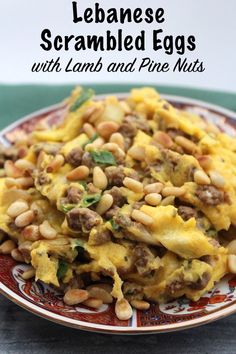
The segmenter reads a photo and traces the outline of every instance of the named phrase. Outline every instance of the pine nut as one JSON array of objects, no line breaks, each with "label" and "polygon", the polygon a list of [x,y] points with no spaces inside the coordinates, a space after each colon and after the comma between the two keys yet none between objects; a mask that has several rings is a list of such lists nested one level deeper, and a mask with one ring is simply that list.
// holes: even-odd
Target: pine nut
[{"label": "pine nut", "polygon": [[14,218],[21,214],[29,209],[29,205],[28,205],[27,201],[23,200],[17,200],[11,204],[7,210],[7,215],[11,217],[12,218]]},{"label": "pine nut", "polygon": [[84,113],[83,118],[84,121],[89,121],[90,123],[94,123],[100,116],[103,112],[104,109],[103,106],[96,105],[88,108],[86,112]]},{"label": "pine nut", "polygon": [[45,220],[39,227],[39,231],[42,236],[46,239],[55,239],[57,235],[57,231],[53,228],[47,220]]},{"label": "pine nut", "polygon": [[34,220],[35,216],[34,212],[31,210],[29,210],[25,212],[16,217],[15,222],[16,226],[20,228],[24,227],[28,225]]},{"label": "pine nut", "polygon": [[11,254],[11,251],[16,248],[16,247],[15,243],[11,240],[7,240],[1,244],[0,249],[0,254]]},{"label": "pine nut", "polygon": [[199,148],[195,143],[188,139],[182,136],[178,136],[175,138],[175,142],[179,145],[187,152],[193,154],[197,152],[199,152]]},{"label": "pine nut", "polygon": [[147,302],[142,300],[135,300],[135,299],[131,301],[132,308],[133,306],[135,309],[142,310],[148,310],[150,307],[150,303]]},{"label": "pine nut", "polygon": [[115,311],[116,315],[117,316],[119,320],[127,320],[131,318],[133,314],[133,312],[132,308],[129,303],[124,297],[123,299],[117,300],[115,307]]},{"label": "pine nut", "polygon": [[93,170],[93,182],[94,186],[102,190],[106,189],[108,182],[107,178],[105,174],[102,169],[99,166],[95,166]]},{"label": "pine nut", "polygon": [[56,172],[64,165],[65,161],[65,159],[63,155],[59,154],[55,156],[55,157],[47,167],[46,171],[49,173]]},{"label": "pine nut", "polygon": [[212,163],[212,158],[210,156],[206,155],[200,155],[197,159],[200,165],[203,169],[207,169],[210,168],[210,167]]},{"label": "pine nut", "polygon": [[165,197],[170,196],[176,196],[174,197],[182,196],[186,191],[184,187],[176,187],[173,186],[169,187],[164,187],[162,191],[162,195]]},{"label": "pine nut", "polygon": [[98,138],[91,143],[86,145],[85,147],[85,151],[91,151],[98,148],[102,147],[104,143],[104,139],[100,137]]},{"label": "pine nut", "polygon": [[134,209],[131,214],[131,217],[135,220],[143,224],[143,225],[150,226],[153,222],[153,218],[150,216],[139,210]]},{"label": "pine nut", "polygon": [[200,185],[204,185],[209,184],[211,183],[210,179],[206,173],[204,171],[200,170],[196,170],[193,177],[195,182],[196,183]]},{"label": "pine nut", "polygon": [[123,151],[125,147],[125,142],[123,136],[119,133],[114,133],[110,136],[110,140],[108,140],[112,143],[116,143]]},{"label": "pine nut", "polygon": [[236,240],[232,240],[227,246],[228,252],[229,254],[233,254],[236,255]]},{"label": "pine nut", "polygon": [[214,186],[218,188],[223,188],[225,184],[225,182],[224,177],[217,172],[215,171],[210,171],[209,174],[211,181]]},{"label": "pine nut", "polygon": [[228,264],[229,272],[233,274],[236,274],[236,255],[232,254],[228,255]]},{"label": "pine nut", "polygon": [[97,285],[95,285],[88,288],[87,289],[89,293],[89,297],[90,297],[94,298],[99,299],[105,304],[109,304],[113,302],[113,298],[110,293],[109,293],[103,289],[98,287],[95,286]]},{"label": "pine nut", "polygon": [[34,242],[40,239],[39,227],[36,225],[30,225],[26,227],[25,227],[22,232],[22,235],[26,240]]},{"label": "pine nut", "polygon": [[89,168],[86,166],[82,165],[78,167],[69,172],[66,177],[67,177],[67,179],[71,181],[76,180],[81,180],[86,179],[89,175]]},{"label": "pine nut", "polygon": [[23,170],[33,170],[35,167],[35,165],[29,161],[25,159],[18,159],[15,163],[15,165],[18,169]]},{"label": "pine nut", "polygon": [[24,262],[24,259],[20,251],[16,248],[12,250],[11,253],[11,257],[18,262]]},{"label": "pine nut", "polygon": [[140,161],[146,160],[145,159],[145,149],[143,147],[137,146],[132,146],[128,151],[127,153],[134,159]]},{"label": "pine nut", "polygon": [[166,206],[175,204],[174,203],[175,197],[173,196],[169,196],[165,198],[161,201],[161,206]]},{"label": "pine nut", "polygon": [[150,193],[145,196],[145,200],[149,205],[156,206],[160,204],[162,197],[160,194],[156,193]]},{"label": "pine nut", "polygon": [[70,306],[76,305],[83,302],[88,299],[89,295],[87,291],[86,290],[78,289],[69,289],[65,294],[63,299],[65,303],[66,304]]},{"label": "pine nut", "polygon": [[25,261],[25,262],[29,263],[31,259],[31,252],[32,242],[28,241],[26,241],[22,243],[18,246],[19,251],[20,251]]},{"label": "pine nut", "polygon": [[118,157],[120,158],[124,158],[125,156],[125,152],[115,143],[107,143],[103,145],[103,149],[106,150],[110,151],[110,152],[114,153],[114,154],[118,159]]},{"label": "pine nut", "polygon": [[144,192],[145,194],[156,193],[160,193],[163,188],[163,184],[158,182],[150,184],[149,184],[144,187]]},{"label": "pine nut", "polygon": [[32,266],[31,268],[27,270],[24,272],[23,273],[21,276],[24,280],[28,280],[34,277],[35,275],[35,270]]},{"label": "pine nut", "polygon": [[174,143],[170,136],[166,133],[161,131],[157,131],[153,136],[154,140],[155,140],[164,147],[169,149],[170,148],[172,147]]},{"label": "pine nut", "polygon": [[88,137],[89,139],[93,138],[96,133],[96,131],[92,125],[88,123],[86,123],[83,125],[83,129],[85,133]]},{"label": "pine nut", "polygon": [[101,136],[105,139],[109,139],[109,137],[119,129],[119,125],[115,122],[111,121],[105,121],[100,123],[99,123],[97,127],[97,130],[100,136]]},{"label": "pine nut", "polygon": [[103,195],[98,203],[96,210],[97,213],[101,215],[102,215],[108,210],[109,210],[113,203],[113,198],[111,194],[108,193]]},{"label": "pine nut", "polygon": [[94,286],[100,288],[104,290],[110,294],[112,292],[112,288],[113,288],[111,284],[105,283],[96,283],[98,284],[88,286],[87,288],[88,290],[92,287]]},{"label": "pine nut", "polygon": [[83,305],[85,305],[89,307],[97,309],[101,307],[103,303],[101,299],[94,298],[90,298],[88,299],[84,301],[83,300]]},{"label": "pine nut", "polygon": [[143,191],[143,184],[140,182],[136,180],[129,177],[125,177],[123,181],[123,185],[129,189],[130,189],[135,192],[138,193],[142,193]]},{"label": "pine nut", "polygon": [[23,174],[21,170],[17,168],[11,160],[6,160],[8,161],[5,161],[4,167],[7,177],[17,178],[22,176]]},{"label": "pine nut", "polygon": [[5,177],[5,184],[7,188],[18,187],[19,187],[19,186],[16,179],[11,177],[7,177],[6,179]]},{"label": "pine nut", "polygon": [[22,178],[18,178],[15,180],[17,185],[23,188],[28,188],[34,186],[34,181],[32,177],[20,177]]}]

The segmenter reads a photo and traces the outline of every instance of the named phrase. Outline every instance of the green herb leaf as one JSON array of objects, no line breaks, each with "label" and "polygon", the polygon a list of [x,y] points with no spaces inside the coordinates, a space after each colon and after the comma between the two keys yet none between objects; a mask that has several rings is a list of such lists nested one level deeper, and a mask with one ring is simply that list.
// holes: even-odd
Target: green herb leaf
[{"label": "green herb leaf", "polygon": [[86,145],[91,143],[97,139],[98,138],[98,134],[96,133],[95,133],[92,138],[88,140],[85,144],[84,143],[82,147],[84,147],[82,148],[86,147]]},{"label": "green herb leaf", "polygon": [[87,185],[86,181],[81,180],[80,182],[79,180],[79,184],[83,186],[84,190],[87,191],[88,187],[87,189]]},{"label": "green herb leaf", "polygon": [[60,208],[62,212],[66,213],[73,209],[76,205],[74,204],[65,204],[63,205],[62,203]]},{"label": "green herb leaf", "polygon": [[116,165],[116,161],[112,153],[104,150],[105,151],[91,151],[90,153],[92,158],[94,162],[98,164],[109,165]]},{"label": "green herb leaf", "polygon": [[87,89],[83,88],[79,96],[75,102],[71,105],[70,110],[72,112],[76,111],[79,107],[80,107],[93,96],[94,92],[94,91],[90,89]]},{"label": "green herb leaf", "polygon": [[59,263],[57,273],[57,277],[59,280],[63,278],[65,276],[67,272],[69,267],[67,262],[63,261],[64,260],[59,260]]},{"label": "green herb leaf", "polygon": [[90,206],[96,203],[101,199],[101,195],[99,194],[88,194],[84,196],[80,204],[80,206],[85,208]]},{"label": "green herb leaf", "polygon": [[112,227],[114,231],[119,231],[120,230],[120,226],[113,220],[115,219],[111,219],[110,222]]}]

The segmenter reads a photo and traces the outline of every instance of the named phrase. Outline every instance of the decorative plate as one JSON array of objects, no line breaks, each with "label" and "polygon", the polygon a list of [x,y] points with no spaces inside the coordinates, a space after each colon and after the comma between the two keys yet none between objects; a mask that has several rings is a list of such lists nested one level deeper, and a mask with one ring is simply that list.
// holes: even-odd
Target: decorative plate
[{"label": "decorative plate", "polygon": [[[92,310],[83,305],[70,307],[62,303],[62,295],[52,287],[32,280],[24,281],[21,275],[28,266],[14,261],[11,257],[0,255],[0,289],[1,293],[20,306],[35,314],[57,323],[75,328],[98,332],[119,334],[158,333],[190,328],[216,320],[236,312],[236,276],[232,277],[227,276],[219,282],[213,290],[204,295],[199,301],[195,302],[182,298],[164,305],[153,305],[146,311],[135,311],[132,319],[128,321],[121,321],[116,318],[114,311],[114,305],[104,305],[98,310]],[[214,105],[191,99],[181,97],[162,95],[176,107],[199,114],[209,121],[213,122],[223,131],[232,136],[236,136],[236,113],[230,111]],[[38,122],[46,120],[51,124],[60,121],[64,109],[63,105],[55,105],[27,116],[6,128],[0,134],[0,142],[7,146],[18,137],[27,134],[32,131]],[[119,98],[124,98],[127,94],[116,94]],[[104,98],[102,95],[96,98]]]}]

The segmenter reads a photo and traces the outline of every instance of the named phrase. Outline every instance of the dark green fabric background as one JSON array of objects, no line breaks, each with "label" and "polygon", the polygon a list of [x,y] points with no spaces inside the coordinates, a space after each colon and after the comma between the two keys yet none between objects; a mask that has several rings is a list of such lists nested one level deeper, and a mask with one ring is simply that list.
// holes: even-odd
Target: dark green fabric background
[{"label": "dark green fabric background", "polygon": [[[8,125],[18,119],[34,111],[59,102],[71,93],[70,92],[74,85],[0,85],[0,129]],[[198,99],[217,104],[230,109],[236,111],[236,94],[214,91],[202,90],[178,87],[159,86],[156,84],[155,88],[162,93],[184,96]],[[90,85],[85,85],[93,88],[97,94],[106,93],[124,92],[129,91],[132,87],[145,86],[143,85],[131,84],[127,85],[123,84],[92,84]]]}]

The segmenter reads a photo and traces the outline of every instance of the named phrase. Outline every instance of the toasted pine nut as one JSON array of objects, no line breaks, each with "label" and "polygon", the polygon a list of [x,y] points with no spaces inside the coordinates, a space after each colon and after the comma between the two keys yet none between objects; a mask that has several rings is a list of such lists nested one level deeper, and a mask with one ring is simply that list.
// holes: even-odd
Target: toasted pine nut
[{"label": "toasted pine nut", "polygon": [[157,131],[153,136],[154,140],[155,140],[164,147],[166,148],[170,148],[172,147],[174,143],[170,136],[166,133],[161,131]]},{"label": "toasted pine nut", "polygon": [[92,287],[94,286],[100,288],[104,290],[108,293],[110,294],[112,292],[112,288],[113,288],[111,284],[107,283],[96,283],[95,285],[91,285],[87,287],[88,290]]},{"label": "toasted pine nut", "polygon": [[102,300],[103,303],[108,304],[109,304],[113,302],[113,298],[110,293],[109,293],[103,289],[98,287],[95,286],[97,285],[95,285],[88,288],[87,289],[89,293],[89,297],[90,297]]},{"label": "toasted pine nut", "polygon": [[135,299],[131,301],[132,308],[133,306],[135,309],[142,310],[148,310],[150,307],[150,303],[147,302],[142,300],[135,300]]},{"label": "toasted pine nut", "polygon": [[33,241],[33,242],[36,241],[40,239],[40,235],[39,228],[37,225],[30,225],[26,227],[25,227],[22,232],[22,235],[26,240]]},{"label": "toasted pine nut", "polygon": [[24,262],[24,259],[20,251],[16,248],[12,250],[11,253],[11,257],[15,260],[19,262]]},{"label": "toasted pine nut", "polygon": [[207,169],[211,166],[212,162],[212,158],[210,156],[206,155],[200,155],[197,159],[200,165],[203,169]]},{"label": "toasted pine nut", "polygon": [[208,176],[204,171],[200,170],[196,170],[194,173],[194,180],[197,184],[201,185],[210,184],[211,182],[209,177]]},{"label": "toasted pine nut", "polygon": [[114,133],[110,136],[110,140],[108,140],[112,143],[116,143],[123,151],[125,147],[125,142],[123,137],[122,134],[118,133]]},{"label": "toasted pine nut", "polygon": [[129,189],[130,189],[135,192],[138,193],[142,193],[143,191],[143,184],[140,182],[136,180],[129,177],[125,177],[123,181],[123,185]]},{"label": "toasted pine nut", "polygon": [[24,227],[28,225],[34,220],[35,216],[34,212],[31,210],[29,210],[21,214],[16,217],[15,222],[16,226],[20,228]]},{"label": "toasted pine nut", "polygon": [[131,318],[133,314],[133,312],[132,308],[129,303],[124,297],[123,299],[117,300],[115,307],[115,312],[118,319],[123,320],[127,320]]},{"label": "toasted pine nut", "polygon": [[100,147],[103,146],[104,142],[104,139],[100,137],[99,137],[91,143],[86,145],[85,147],[85,151],[90,151]]},{"label": "toasted pine nut", "polygon": [[156,206],[160,204],[162,197],[160,194],[156,193],[150,193],[145,196],[145,200],[149,205]]},{"label": "toasted pine nut", "polygon": [[107,193],[108,194],[103,194],[97,206],[96,211],[98,214],[102,215],[108,210],[109,210],[113,203],[113,198],[111,194]]},{"label": "toasted pine nut", "polygon": [[99,166],[95,166],[93,170],[93,182],[94,186],[102,190],[106,189],[108,182],[107,178],[105,174],[102,169]]},{"label": "toasted pine nut", "polygon": [[103,149],[106,150],[110,151],[110,152],[114,153],[115,156],[118,157],[122,158],[125,157],[125,152],[115,143],[107,143],[103,145]]},{"label": "toasted pine nut", "polygon": [[83,304],[89,307],[97,309],[101,307],[103,303],[101,299],[94,298],[90,298],[88,299],[84,301],[83,300]]},{"label": "toasted pine nut", "polygon": [[39,227],[39,231],[42,236],[46,239],[55,239],[57,235],[57,231],[53,228],[47,220],[45,220]]},{"label": "toasted pine nut", "polygon": [[76,180],[81,180],[86,179],[89,175],[89,168],[86,166],[82,165],[78,167],[69,172],[66,177],[67,177],[67,179],[71,181]]},{"label": "toasted pine nut", "polygon": [[16,248],[16,246],[14,242],[15,241],[9,240],[7,240],[1,244],[0,249],[0,254],[10,254],[12,250]]},{"label": "toasted pine nut", "polygon": [[96,131],[92,125],[88,123],[86,123],[83,125],[83,129],[85,133],[88,137],[90,140],[96,133]]},{"label": "toasted pine nut", "polygon": [[228,266],[230,273],[235,274],[236,274],[236,255],[232,254],[228,255]]},{"label": "toasted pine nut", "polygon": [[103,106],[96,104],[98,105],[90,106],[84,114],[83,116],[83,120],[85,121],[89,121],[90,123],[94,123],[100,116],[103,112],[104,108]]},{"label": "toasted pine nut", "polygon": [[97,130],[100,136],[101,136],[105,139],[109,139],[109,137],[119,129],[119,125],[115,122],[111,121],[105,121],[100,123],[99,123],[97,127]]},{"label": "toasted pine nut", "polygon": [[236,240],[232,240],[227,246],[228,252],[229,254],[233,254],[236,255]]},{"label": "toasted pine nut", "polygon": [[168,196],[161,201],[161,205],[164,206],[172,205],[174,204],[175,196]]},{"label": "toasted pine nut", "polygon": [[69,289],[65,294],[63,299],[65,303],[66,304],[71,306],[74,305],[81,303],[88,299],[89,295],[87,291],[86,290],[78,289]]},{"label": "toasted pine nut", "polygon": [[29,161],[25,159],[19,159],[15,162],[15,166],[21,170],[33,170],[35,167],[35,165]]},{"label": "toasted pine nut", "polygon": [[29,263],[31,259],[31,250],[32,242],[28,241],[26,241],[22,243],[18,246],[18,248],[22,255],[24,259],[27,263]]},{"label": "toasted pine nut", "polygon": [[17,185],[23,188],[28,188],[34,185],[34,181],[32,177],[20,177],[22,178],[18,178],[15,180]]},{"label": "toasted pine nut", "polygon": [[46,169],[48,173],[55,172],[56,172],[64,165],[65,161],[65,159],[63,155],[59,154],[58,153],[47,167],[47,169]]},{"label": "toasted pine nut", "polygon": [[8,161],[5,161],[4,167],[7,177],[11,177],[16,178],[21,177],[23,174],[22,170],[21,170],[15,166],[15,164],[10,160],[6,160]]},{"label": "toasted pine nut", "polygon": [[132,146],[128,151],[127,153],[134,159],[139,161],[143,161],[145,158],[145,151],[144,147],[138,146]]},{"label": "toasted pine nut", "polygon": [[134,209],[131,214],[131,217],[135,220],[143,224],[143,225],[150,226],[153,222],[153,218],[145,213],[139,210]]},{"label": "toasted pine nut", "polygon": [[28,280],[34,277],[35,275],[35,270],[32,266],[31,268],[27,270],[24,272],[23,273],[21,276],[24,280]]},{"label": "toasted pine nut", "polygon": [[212,184],[218,188],[223,188],[225,184],[225,180],[224,177],[217,172],[215,171],[210,171],[209,174]]},{"label": "toasted pine nut", "polygon": [[10,177],[6,177],[5,180],[5,184],[7,188],[18,187],[19,187],[18,182],[17,184],[17,179]]},{"label": "toasted pine nut", "polygon": [[162,195],[165,197],[170,196],[176,196],[174,197],[182,196],[186,191],[184,187],[183,186],[181,187],[177,187],[172,186],[168,187],[164,187],[162,191]]},{"label": "toasted pine nut", "polygon": [[145,194],[156,193],[160,193],[163,188],[163,184],[159,182],[155,182],[157,183],[152,183],[145,186],[144,188],[144,192]]},{"label": "toasted pine nut", "polygon": [[29,205],[28,205],[27,201],[23,200],[17,200],[11,204],[7,210],[7,215],[11,217],[12,218],[14,218],[21,214],[29,209]]},{"label": "toasted pine nut", "polygon": [[178,136],[175,138],[175,142],[179,145],[187,152],[192,154],[200,151],[199,148],[195,143],[188,139],[182,136]]}]

